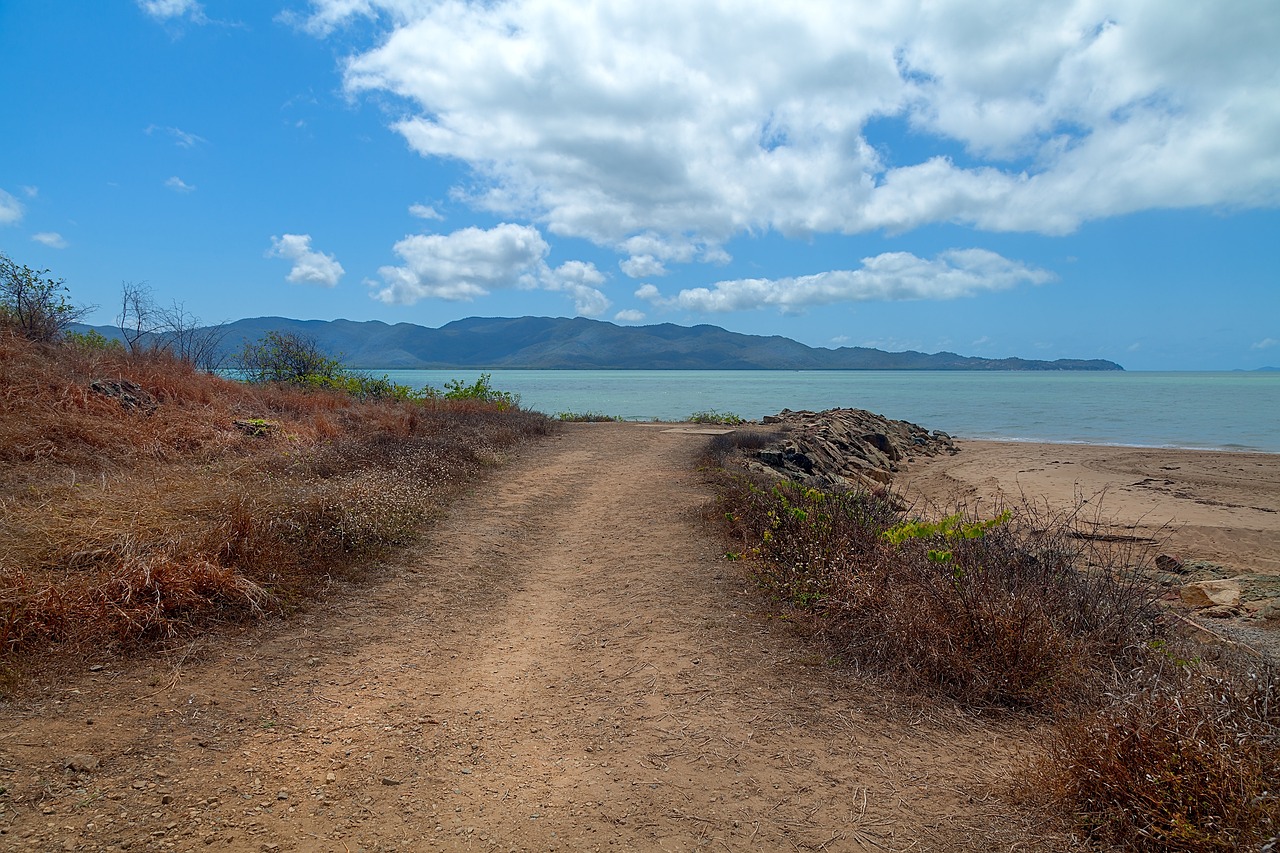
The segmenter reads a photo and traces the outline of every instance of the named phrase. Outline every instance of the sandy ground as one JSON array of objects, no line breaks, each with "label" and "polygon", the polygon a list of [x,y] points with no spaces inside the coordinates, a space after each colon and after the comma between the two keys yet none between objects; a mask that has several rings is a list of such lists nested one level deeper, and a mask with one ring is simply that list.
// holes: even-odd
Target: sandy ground
[{"label": "sandy ground", "polygon": [[1058,508],[1072,506],[1079,498],[1090,502],[1088,510],[1135,534],[1159,539],[1165,551],[1184,560],[1207,560],[1229,566],[1238,571],[1280,575],[1280,454],[1213,452],[1061,444],[961,441],[958,455],[919,460],[895,484],[910,499],[921,498],[945,506],[959,501],[1021,501],[1023,496]]},{"label": "sandy ground", "polygon": [[[21,850],[777,850],[1062,850],[1052,839],[1037,841],[1034,816],[1017,813],[996,795],[1033,736],[1009,725],[918,708],[824,665],[786,622],[769,616],[739,563],[728,563],[700,517],[709,493],[691,466],[706,437],[651,424],[580,424],[527,451],[474,490],[413,554],[386,568],[379,583],[336,589],[332,602],[281,623],[186,644],[155,660],[96,662],[71,679],[52,680],[0,709],[0,848]],[[1027,447],[1027,469],[1049,463]]]}]

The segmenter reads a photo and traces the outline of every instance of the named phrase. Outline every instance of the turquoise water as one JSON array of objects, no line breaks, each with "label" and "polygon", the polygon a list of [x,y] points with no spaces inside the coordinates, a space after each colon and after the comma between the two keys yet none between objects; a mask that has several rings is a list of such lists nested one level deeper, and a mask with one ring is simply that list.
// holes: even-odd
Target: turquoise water
[{"label": "turquoise water", "polygon": [[[492,370],[493,387],[519,394],[524,407],[549,413],[594,411],[631,419],[680,420],[699,410],[730,411],[753,420],[786,409],[862,408],[965,438],[1204,448],[1280,452],[1280,373],[847,371],[585,371]],[[387,375],[399,384],[442,386],[448,379],[474,380],[480,371],[389,371]]]}]

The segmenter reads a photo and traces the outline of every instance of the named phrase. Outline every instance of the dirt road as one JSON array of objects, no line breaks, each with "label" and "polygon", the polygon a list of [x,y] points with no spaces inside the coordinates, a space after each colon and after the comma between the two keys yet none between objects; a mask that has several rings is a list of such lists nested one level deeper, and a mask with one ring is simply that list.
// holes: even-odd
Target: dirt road
[{"label": "dirt road", "polygon": [[205,639],[155,661],[105,667],[49,687],[0,711],[0,848],[47,850],[695,850],[920,850],[994,847],[1006,809],[987,787],[1007,770],[1020,737],[997,726],[921,713],[823,664],[783,620],[770,619],[739,563],[729,563],[699,516],[709,493],[690,466],[706,437],[657,425],[582,423],[526,451],[459,502],[419,549],[388,568],[385,581],[340,590],[331,603],[249,634]]}]

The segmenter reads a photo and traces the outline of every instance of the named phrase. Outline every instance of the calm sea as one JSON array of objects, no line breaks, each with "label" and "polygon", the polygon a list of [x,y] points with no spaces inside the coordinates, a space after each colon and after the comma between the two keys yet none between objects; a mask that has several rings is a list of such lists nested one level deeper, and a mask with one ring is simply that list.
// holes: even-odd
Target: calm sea
[{"label": "calm sea", "polygon": [[[548,413],[592,411],[630,419],[683,420],[695,412],[713,409],[755,419],[788,408],[794,410],[857,407],[966,438],[1265,451],[1280,454],[1280,373],[1132,372],[789,371],[597,371],[491,370],[493,387],[519,394],[524,407]],[[386,374],[399,384],[441,386],[451,378],[472,382],[481,372],[398,370]]]}]

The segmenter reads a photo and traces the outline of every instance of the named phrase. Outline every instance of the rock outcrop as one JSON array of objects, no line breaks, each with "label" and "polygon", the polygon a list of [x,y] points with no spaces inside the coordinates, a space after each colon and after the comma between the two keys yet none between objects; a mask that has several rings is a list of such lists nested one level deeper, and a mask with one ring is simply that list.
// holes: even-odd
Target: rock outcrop
[{"label": "rock outcrop", "polygon": [[758,450],[746,463],[751,469],[829,491],[883,487],[914,458],[959,452],[949,435],[939,431],[930,431],[909,422],[894,420],[860,409],[834,409],[821,412],[783,410],[779,415],[765,418],[763,423],[782,426],[779,439]]}]

